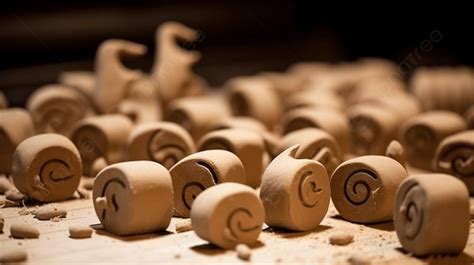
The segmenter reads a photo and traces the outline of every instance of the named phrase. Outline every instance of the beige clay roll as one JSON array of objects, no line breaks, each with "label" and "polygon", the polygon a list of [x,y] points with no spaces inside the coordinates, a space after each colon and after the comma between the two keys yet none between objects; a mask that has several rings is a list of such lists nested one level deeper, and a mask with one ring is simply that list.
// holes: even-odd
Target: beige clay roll
[{"label": "beige clay roll", "polygon": [[373,223],[391,221],[393,217],[393,209],[395,201],[395,194],[398,186],[407,176],[407,172],[403,166],[395,160],[384,156],[363,156],[348,160],[341,164],[334,172],[331,178],[331,197],[335,207],[343,218],[350,221],[360,223]]},{"label": "beige clay roll", "polygon": [[328,175],[330,176],[335,169],[341,162],[343,159],[343,155],[338,144],[333,136],[322,130],[315,128],[306,128],[291,132],[285,135],[281,140],[278,147],[279,153],[298,143],[299,147],[295,154],[295,159],[311,159],[319,162],[324,165]]},{"label": "beige clay roll", "polygon": [[263,161],[265,153],[265,145],[261,136],[257,133],[249,130],[239,129],[227,129],[225,130],[220,130],[208,133],[198,142],[198,150],[203,150],[220,149],[229,151],[238,156],[245,168],[246,184],[257,189],[261,182],[261,175],[263,171]]},{"label": "beige clay roll", "polygon": [[467,128],[466,123],[462,117],[456,113],[448,111],[429,111],[413,117],[405,122],[400,130],[400,139],[402,144],[406,151],[407,161],[415,167],[431,170],[432,166],[432,161],[434,157],[437,146],[442,140],[448,136],[464,130]]},{"label": "beige clay roll", "polygon": [[94,114],[92,107],[85,95],[78,91],[66,86],[54,84],[44,86],[35,91],[29,98],[27,104],[27,108],[30,112],[37,132],[42,133],[58,133],[69,137],[75,124],[86,117]]},{"label": "beige clay roll", "polygon": [[296,109],[289,112],[283,117],[282,127],[284,134],[300,129],[310,127],[315,127],[324,130],[333,136],[337,141],[344,155],[350,150],[350,128],[348,119],[345,114],[334,110],[321,108],[302,108],[300,109]]},{"label": "beige clay roll", "polygon": [[416,255],[443,254],[458,254],[462,252],[468,240],[470,223],[469,202],[469,194],[464,184],[459,180],[452,176],[443,174],[424,174],[422,175],[414,175],[404,180],[397,191],[397,195],[394,214],[394,224],[398,238],[404,249]]},{"label": "beige clay roll", "polygon": [[180,161],[169,170],[172,178],[174,193],[174,214],[181,217],[189,217],[190,211],[194,200],[201,192],[210,187],[216,185],[226,182],[235,182],[245,184],[245,173],[244,168],[239,158],[234,154],[228,151],[222,150],[209,150],[195,153],[186,157]]},{"label": "beige clay roll", "polygon": [[28,111],[18,108],[9,108],[11,109],[0,110],[0,145],[1,149],[0,154],[0,174],[10,175],[12,164],[12,156],[15,150],[20,143],[35,133],[32,119]]},{"label": "beige clay roll", "polygon": [[470,194],[474,194],[474,130],[467,130],[447,137],[439,144],[433,161],[433,168],[435,171],[452,175],[458,178],[465,183],[468,188]]},{"label": "beige clay roll", "polygon": [[94,177],[98,171],[109,164],[111,164],[124,161],[127,144],[127,140],[133,126],[132,122],[126,116],[115,114],[107,115],[86,118],[76,125],[72,135],[71,139],[77,147],[81,154],[83,165],[83,175]]},{"label": "beige clay roll", "polygon": [[172,218],[173,198],[173,192],[171,178],[169,172],[162,166],[156,162],[148,161],[133,161],[114,164],[107,167],[100,171],[94,183],[93,194],[94,207],[97,215],[105,230],[117,235],[130,235],[165,230],[168,226]]},{"label": "beige clay roll", "polygon": [[82,167],[80,153],[71,141],[67,138],[58,134],[41,134],[29,138],[25,140],[18,146],[13,155],[12,168],[12,175],[13,181],[18,190],[29,197],[42,202],[49,202],[65,200],[71,197],[78,187],[82,173]]},{"label": "beige clay roll", "polygon": [[156,84],[147,76],[143,76],[143,77],[133,81],[128,85],[126,93],[123,100],[118,104],[117,111],[119,113],[127,116],[136,124],[156,122],[162,119],[162,107],[158,95]]},{"label": "beige clay roll", "polygon": [[186,156],[195,152],[196,148],[193,140],[187,131],[178,125],[170,122],[156,122],[139,125],[132,130],[128,139],[128,152],[127,152],[129,160],[149,160],[157,162],[169,169],[180,160]]},{"label": "beige clay roll", "polygon": [[474,104],[472,104],[467,110],[464,115],[465,120],[466,120],[467,125],[469,129],[474,129]]},{"label": "beige clay roll", "polygon": [[94,72],[90,71],[84,71],[81,70],[77,71],[67,71],[61,72],[58,78],[58,83],[71,87],[80,91],[89,98],[92,99],[94,91],[96,87],[96,76]]},{"label": "beige clay roll", "polygon": [[206,190],[199,195],[194,202],[191,211],[191,219],[193,228],[196,234],[201,238],[208,241],[213,244],[225,249],[233,249],[237,244],[241,243],[251,246],[255,244],[261,231],[264,220],[264,208],[256,192],[251,188],[245,185],[237,183],[224,183],[212,187]]},{"label": "beige clay roll", "polygon": [[285,101],[285,105],[288,110],[299,108],[327,108],[342,112],[345,110],[345,106],[343,98],[339,96],[334,92],[330,90],[315,88],[309,88],[289,96]]},{"label": "beige clay roll", "polygon": [[327,212],[330,200],[330,189],[329,178],[323,165],[313,160],[305,159],[297,159],[296,156],[299,146],[295,145],[287,149],[272,161],[265,171],[262,178],[262,184],[260,190],[260,197],[263,203],[265,211],[265,223],[270,226],[275,227],[298,231],[306,231],[314,229],[320,224]]},{"label": "beige clay roll", "polygon": [[0,89],[0,109],[4,109],[8,107],[8,101],[6,97],[2,91]]}]

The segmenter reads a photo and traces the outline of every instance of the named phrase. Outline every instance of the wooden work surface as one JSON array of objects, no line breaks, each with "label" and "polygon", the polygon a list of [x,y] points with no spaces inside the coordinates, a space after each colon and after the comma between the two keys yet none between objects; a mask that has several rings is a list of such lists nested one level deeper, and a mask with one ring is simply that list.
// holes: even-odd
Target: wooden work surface
[{"label": "wooden work surface", "polygon": [[[80,264],[133,263],[137,264],[152,263],[231,263],[246,263],[236,257],[236,252],[221,250],[202,240],[192,231],[175,233],[175,224],[182,219],[173,218],[167,232],[126,237],[117,237],[102,230],[90,199],[77,199],[58,203],[68,211],[67,217],[58,222],[37,220],[31,214],[22,216],[18,213],[21,207],[0,209],[5,221],[4,233],[0,235],[0,252],[19,247],[28,251],[28,264]],[[474,245],[473,224],[471,228],[468,243],[463,253],[456,257],[434,257],[421,259],[413,257],[402,250],[391,222],[373,225],[359,225],[342,220],[332,204],[319,229],[309,232],[291,232],[265,228],[259,238],[259,242],[252,250],[251,263],[302,264],[348,264],[347,259],[353,255],[368,258],[374,264],[474,264]],[[24,222],[32,224],[41,232],[39,239],[10,239],[10,225],[17,222]],[[72,224],[91,225],[95,230],[91,239],[75,239],[69,238],[68,226]],[[340,231],[354,234],[354,242],[346,246],[334,246],[329,244],[329,236]]]}]

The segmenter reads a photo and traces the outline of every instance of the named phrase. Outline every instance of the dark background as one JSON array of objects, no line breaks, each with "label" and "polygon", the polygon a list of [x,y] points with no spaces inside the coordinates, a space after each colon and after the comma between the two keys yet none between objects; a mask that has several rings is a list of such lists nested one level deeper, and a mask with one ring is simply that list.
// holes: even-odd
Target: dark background
[{"label": "dark background", "polygon": [[426,65],[474,65],[472,30],[473,20],[470,7],[457,5],[421,6],[414,7],[413,4],[386,3],[382,6],[351,6],[341,3],[329,7],[313,1],[150,1],[136,0],[120,3],[113,1],[43,1],[1,1],[0,8],[0,87],[10,100],[11,105],[22,105],[29,94],[41,85],[54,82],[59,72],[66,70],[92,70],[95,50],[102,41],[111,38],[121,38],[145,44],[150,48],[146,57],[126,61],[127,66],[149,71],[154,55],[154,31],[159,24],[168,20],[178,21],[203,32],[204,39],[196,45],[196,49],[202,52],[203,58],[196,67],[196,71],[207,79],[213,85],[217,86],[230,77],[237,75],[253,74],[265,70],[283,70],[294,62],[315,60],[332,62],[354,60],[360,57],[384,57],[400,63],[416,50],[424,40],[429,40],[431,31],[437,30],[442,33],[442,40],[434,44],[430,52],[418,53],[422,56],[413,63],[417,66]]}]

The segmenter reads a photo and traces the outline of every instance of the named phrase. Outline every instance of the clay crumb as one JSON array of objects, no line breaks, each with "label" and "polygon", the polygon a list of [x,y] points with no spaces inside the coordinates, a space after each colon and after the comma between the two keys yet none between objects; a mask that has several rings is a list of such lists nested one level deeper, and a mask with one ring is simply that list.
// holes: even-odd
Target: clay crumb
[{"label": "clay crumb", "polygon": [[237,257],[242,260],[249,261],[251,257],[251,249],[245,244],[238,244],[235,248],[236,254],[237,252]]},{"label": "clay crumb", "polygon": [[35,212],[34,217],[40,220],[50,220],[56,218],[65,218],[67,214],[67,211],[62,208],[55,206],[51,205],[47,205],[40,208]]},{"label": "clay crumb", "polygon": [[15,189],[11,189],[5,192],[5,197],[6,199],[11,201],[20,202],[27,198],[26,197],[26,196],[17,190]]},{"label": "clay crumb", "polygon": [[7,177],[0,177],[0,194],[4,194],[6,191],[11,190],[16,188],[14,186]]},{"label": "clay crumb", "polygon": [[175,226],[175,229],[177,233],[180,233],[189,231],[193,230],[192,223],[191,224],[191,219],[188,218],[177,222]]},{"label": "clay crumb", "polygon": [[31,212],[28,208],[24,207],[26,208],[22,208],[20,211],[19,209],[18,213],[21,217],[22,216],[31,214]]},{"label": "clay crumb", "polygon": [[86,238],[90,238],[93,232],[93,231],[90,227],[82,225],[73,225],[69,226],[69,233],[71,238],[77,238],[75,239]]},{"label": "clay crumb", "polygon": [[23,223],[15,223],[11,225],[10,229],[10,233],[13,238],[38,238],[40,234],[40,232],[33,226],[29,224]]},{"label": "clay crumb", "polygon": [[2,200],[0,200],[0,208],[15,207],[21,206],[21,202],[19,201],[13,201],[6,199]]},{"label": "clay crumb", "polygon": [[50,221],[55,222],[60,222],[62,218],[63,217],[59,217],[58,216],[51,218]]},{"label": "clay crumb", "polygon": [[344,246],[350,244],[353,240],[353,235],[343,232],[341,233],[335,234],[331,236],[330,235],[329,241],[331,245],[337,245]]},{"label": "clay crumb", "polygon": [[13,249],[5,251],[2,250],[1,254],[0,252],[0,263],[4,264],[5,263],[13,263],[26,261],[28,256],[26,251],[22,249],[18,248],[14,248],[16,249]]},{"label": "clay crumb", "polygon": [[371,263],[369,258],[356,254],[348,258],[348,260],[349,264],[354,265],[370,265]]}]

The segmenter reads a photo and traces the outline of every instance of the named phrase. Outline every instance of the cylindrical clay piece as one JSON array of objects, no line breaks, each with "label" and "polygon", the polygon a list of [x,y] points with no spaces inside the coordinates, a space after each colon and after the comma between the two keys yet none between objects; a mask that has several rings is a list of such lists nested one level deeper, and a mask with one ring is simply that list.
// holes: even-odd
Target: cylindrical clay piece
[{"label": "cylindrical clay piece", "polygon": [[468,130],[446,137],[438,146],[435,157],[433,161],[433,169],[438,172],[446,173],[457,177],[466,184],[470,193],[474,194],[474,130]]},{"label": "cylindrical clay piece", "polygon": [[261,231],[264,220],[264,208],[256,192],[251,188],[245,185],[236,183],[224,183],[212,187],[206,190],[199,195],[194,202],[191,212],[191,218],[193,229],[197,235],[213,244],[225,249],[233,249],[237,244],[242,243],[251,246],[256,242]]},{"label": "cylindrical clay piece", "polygon": [[363,156],[348,160],[341,164],[334,172],[331,179],[331,198],[336,208],[342,217],[350,221],[360,223],[374,223],[378,222],[391,221],[393,216],[393,208],[395,200],[395,194],[398,186],[407,176],[407,172],[403,166],[395,160],[384,156],[371,156]]},{"label": "cylindrical clay piece", "polygon": [[105,164],[111,164],[123,161],[125,158],[125,154],[128,136],[132,129],[133,124],[128,118],[122,115],[105,115],[101,116],[91,117],[83,120],[77,124],[71,138],[74,143],[77,147],[81,154],[83,165],[83,171],[84,175],[93,177],[93,171],[94,164],[101,159],[105,160]]},{"label": "cylindrical clay piece", "polygon": [[265,223],[270,226],[299,231],[307,231],[316,228],[323,219],[327,212],[329,206],[330,196],[329,178],[323,165],[313,160],[305,159],[295,159],[299,146],[295,145],[284,151],[269,164],[262,177],[262,183],[260,191],[260,197],[263,203],[265,211]]},{"label": "cylindrical clay piece", "polygon": [[0,110],[0,146],[2,149],[0,153],[0,174],[10,174],[12,165],[12,155],[19,144],[24,140],[34,134],[34,128],[30,114],[26,110],[18,108],[10,108],[12,109]]},{"label": "cylindrical clay piece", "polygon": [[404,123],[400,131],[400,136],[401,142],[406,152],[407,161],[412,165],[416,167],[428,170],[431,170],[432,166],[432,161],[434,157],[436,149],[439,143],[446,137],[466,129],[466,124],[462,117],[454,112],[444,111],[429,111],[411,118]]},{"label": "cylindrical clay piece", "polygon": [[203,150],[220,149],[229,151],[238,156],[244,166],[246,179],[246,184],[255,188],[261,185],[261,175],[263,171],[263,161],[265,149],[265,145],[261,136],[257,133],[249,130],[237,129],[227,129],[225,130],[221,130],[208,133],[202,138],[198,144],[198,149]]},{"label": "cylindrical clay piece", "polygon": [[172,167],[176,163],[183,158],[188,155],[195,152],[195,146],[192,137],[183,128],[176,124],[168,122],[158,122],[154,123],[148,123],[135,127],[128,138],[128,155],[130,160],[151,160],[160,163],[168,169]]},{"label": "cylindrical clay piece", "polygon": [[13,155],[12,172],[13,181],[18,190],[29,197],[42,202],[60,201],[70,198],[78,187],[82,173],[82,169],[81,160],[79,152],[72,142],[66,137],[56,134],[43,134],[31,137],[25,140],[18,146]]},{"label": "cylindrical clay piece", "polygon": [[470,219],[469,208],[469,194],[464,184],[459,180],[452,176],[443,174],[425,174],[421,175],[414,175],[404,180],[397,191],[397,195],[394,216],[394,225],[399,239],[404,249],[416,255],[441,254],[456,254],[461,253],[466,245],[469,234]]},{"label": "cylindrical clay piece", "polygon": [[343,155],[338,144],[333,136],[322,130],[315,128],[305,128],[289,133],[283,137],[279,145],[279,153],[294,145],[299,144],[300,146],[296,152],[295,158],[300,159],[311,159],[322,163],[325,167],[329,176],[331,175],[335,168],[339,165],[343,158]]},{"label": "cylindrical clay piece", "polygon": [[100,171],[95,181],[93,191],[93,200],[96,213],[105,230],[117,235],[128,235],[158,231],[166,229],[168,226],[172,216],[173,200],[173,192],[171,178],[169,172],[162,166],[156,162],[148,161],[132,161],[114,164],[107,167]]},{"label": "cylindrical clay piece", "polygon": [[245,173],[244,168],[239,158],[234,154],[228,151],[220,150],[209,150],[195,153],[186,157],[180,161],[169,170],[172,178],[174,193],[174,211],[177,216],[185,217],[189,217],[190,210],[195,199],[201,192],[210,187],[225,182],[235,182],[245,184]]}]

